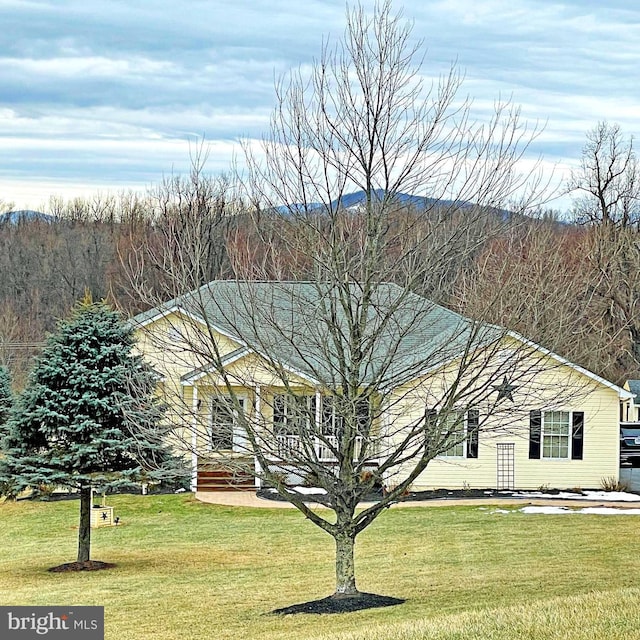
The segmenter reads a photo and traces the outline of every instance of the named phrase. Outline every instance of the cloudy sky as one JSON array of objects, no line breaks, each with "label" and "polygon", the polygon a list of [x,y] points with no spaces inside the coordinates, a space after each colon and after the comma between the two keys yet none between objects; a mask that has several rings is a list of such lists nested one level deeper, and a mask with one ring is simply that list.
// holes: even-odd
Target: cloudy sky
[{"label": "cloudy sky", "polygon": [[[331,0],[0,0],[0,200],[36,209],[52,195],[69,197],[113,190],[149,188],[171,172],[184,172],[189,165],[189,141],[205,137],[211,149],[207,168],[213,173],[228,169],[233,157],[239,155],[238,139],[258,138],[267,130],[274,101],[274,79],[318,56],[323,36],[340,37],[345,25],[345,1]],[[428,78],[447,71],[453,61],[466,74],[464,89],[480,107],[502,94],[522,106],[522,117],[547,127],[530,153],[541,153],[559,177],[578,161],[586,132],[601,119],[619,123],[626,135],[640,135],[640,3],[634,0],[407,0],[393,6],[414,22],[413,36],[423,40],[426,53],[424,72]]]}]

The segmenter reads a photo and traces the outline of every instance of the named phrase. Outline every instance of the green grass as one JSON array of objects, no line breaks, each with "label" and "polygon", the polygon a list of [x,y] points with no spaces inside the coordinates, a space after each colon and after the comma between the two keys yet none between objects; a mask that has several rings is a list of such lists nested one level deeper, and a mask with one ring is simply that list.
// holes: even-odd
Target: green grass
[{"label": "green grass", "polygon": [[392,509],[384,513],[359,539],[357,547],[358,580],[360,589],[408,599],[405,605],[332,616],[303,615],[282,617],[269,614],[272,609],[328,595],[333,589],[333,541],[293,510],[230,508],[200,504],[189,496],[116,496],[109,499],[123,525],[94,531],[92,558],[118,564],[115,570],[53,575],[46,568],[75,559],[78,502],[0,504],[0,605],[104,605],[107,640],[267,638],[374,638],[383,640],[450,639],[462,640],[526,638],[576,640],[640,638],[640,589],[636,587],[640,573],[639,517],[635,516],[541,516],[494,513],[492,508],[466,507]]}]

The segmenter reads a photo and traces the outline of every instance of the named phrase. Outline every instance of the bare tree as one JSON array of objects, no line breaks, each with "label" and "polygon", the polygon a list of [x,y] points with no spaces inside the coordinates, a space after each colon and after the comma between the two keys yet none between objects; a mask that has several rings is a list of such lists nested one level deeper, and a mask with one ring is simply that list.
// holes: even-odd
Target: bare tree
[{"label": "bare tree", "polygon": [[[537,131],[522,125],[517,108],[499,102],[490,121],[473,122],[470,101],[457,98],[462,81],[455,69],[428,87],[423,83],[419,45],[411,44],[411,30],[386,2],[369,17],[360,7],[349,11],[345,36],[334,48],[327,43],[309,75],[301,69],[279,84],[271,130],[258,151],[246,145],[249,170],[244,182],[252,225],[251,234],[229,233],[226,244],[234,279],[207,283],[189,293],[193,260],[203,255],[193,234],[163,255],[165,271],[172,276],[173,300],[154,298],[134,271],[131,281],[156,310],[137,318],[142,329],[154,313],[178,310],[185,322],[160,332],[141,333],[141,348],[183,374],[181,389],[164,388],[165,393],[176,392],[186,403],[173,417],[183,427],[175,432],[194,456],[205,439],[217,461],[234,469],[255,458],[257,465],[244,469],[272,487],[336,541],[336,597],[357,597],[354,555],[355,539],[382,511],[401,498],[434,459],[467,441],[472,448],[479,432],[521,430],[524,407],[555,404],[568,390],[561,384],[549,385],[558,362],[516,335],[485,322],[489,311],[478,307],[475,320],[463,318],[415,292],[438,298],[447,293],[458,269],[480,249],[509,212],[525,211],[543,187],[538,171],[521,173],[518,164]],[[304,480],[323,490],[327,512],[311,508],[300,485]],[[403,204],[402,192],[425,196],[419,212]],[[362,498],[382,483],[386,494],[358,511]],[[344,196],[357,189],[364,194],[359,206],[347,208]],[[572,398],[579,392],[579,381],[574,382]],[[518,403],[510,401],[518,388]]]},{"label": "bare tree", "polygon": [[574,200],[574,215],[579,222],[588,223],[585,246],[585,255],[589,265],[588,284],[593,293],[591,311],[605,333],[612,336],[623,336],[615,351],[614,377],[624,380],[634,375],[640,370],[640,325],[638,321],[638,300],[640,293],[640,283],[638,279],[640,236],[640,165],[634,150],[633,137],[626,138],[617,124],[600,122],[588,133],[579,168],[573,172],[568,186],[570,191],[579,193]]},{"label": "bare tree", "polygon": [[588,133],[579,168],[572,172],[568,185],[568,191],[581,193],[574,201],[574,215],[578,221],[583,222],[626,227],[637,225],[640,220],[640,168],[633,146],[633,137],[625,139],[618,124],[600,122]]},{"label": "bare tree", "polygon": [[593,291],[594,306],[590,311],[598,320],[604,331],[611,336],[622,336],[615,350],[615,373],[611,378],[621,381],[635,377],[640,371],[640,235],[636,228],[603,224],[590,229],[587,238],[586,255],[591,266],[589,285]]},{"label": "bare tree", "polygon": [[[610,265],[603,271],[596,267],[596,262],[604,263],[604,256],[596,256],[603,242],[596,240],[597,231],[544,220],[531,220],[525,224],[519,224],[492,239],[475,258],[471,265],[460,274],[456,283],[455,308],[462,313],[473,317],[490,309],[492,322],[513,329],[551,350],[611,380],[624,381],[627,371],[621,368],[621,356],[628,351],[627,329],[624,323],[609,321],[610,305],[606,304],[601,294],[606,279],[611,279],[616,270]],[[625,311],[631,312],[629,299],[623,286],[614,291],[620,303],[625,296]],[[614,232],[607,226],[600,234],[610,235]],[[606,259],[610,263],[615,258],[613,254]],[[621,245],[619,254],[627,254]]]},{"label": "bare tree", "polygon": [[135,274],[134,286],[129,295],[138,294],[142,301],[171,297],[175,291],[177,281],[187,289],[195,288],[225,273],[229,274],[226,247],[227,231],[234,228],[236,216],[243,210],[232,191],[230,179],[226,176],[209,176],[204,171],[208,153],[204,140],[191,149],[191,170],[188,176],[174,175],[166,177],[160,185],[150,191],[147,202],[148,216],[154,227],[124,246],[120,256],[128,275]]}]

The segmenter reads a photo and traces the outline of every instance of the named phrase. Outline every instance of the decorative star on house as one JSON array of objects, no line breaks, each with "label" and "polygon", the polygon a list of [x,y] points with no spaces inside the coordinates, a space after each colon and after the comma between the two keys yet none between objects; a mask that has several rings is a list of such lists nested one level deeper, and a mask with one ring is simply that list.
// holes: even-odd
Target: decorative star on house
[{"label": "decorative star on house", "polygon": [[497,401],[506,398],[513,402],[512,392],[518,388],[518,386],[509,383],[505,375],[501,384],[497,385],[492,385],[495,390],[498,391],[498,396]]}]

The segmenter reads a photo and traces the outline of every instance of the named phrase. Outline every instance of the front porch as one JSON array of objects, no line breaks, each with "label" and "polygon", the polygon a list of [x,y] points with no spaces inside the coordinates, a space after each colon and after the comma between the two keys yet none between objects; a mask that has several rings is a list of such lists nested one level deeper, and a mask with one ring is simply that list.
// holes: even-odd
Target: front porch
[{"label": "front porch", "polygon": [[[260,488],[261,484],[254,472],[255,464],[253,458],[247,455],[239,456],[229,451],[229,457],[221,456],[194,457],[194,474],[192,482],[192,490],[199,492],[218,491],[254,491]],[[281,434],[276,437],[276,448],[269,457],[274,466],[289,476],[286,482],[295,485],[303,484],[305,479],[295,473],[295,462],[296,452],[301,451],[302,443],[300,436],[286,434]],[[337,465],[337,458],[334,452],[338,445],[338,436],[326,436],[314,439],[314,453],[318,461],[329,467]],[[362,437],[356,437],[354,459],[360,455],[363,441]],[[372,468],[376,464],[371,463]]]}]

